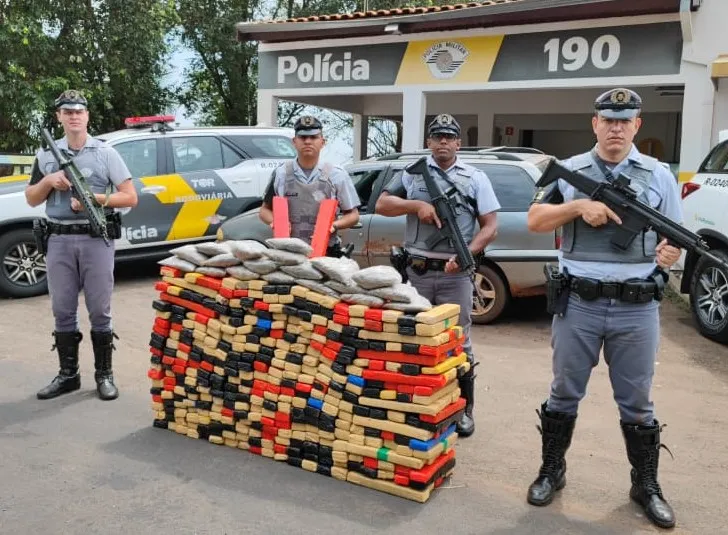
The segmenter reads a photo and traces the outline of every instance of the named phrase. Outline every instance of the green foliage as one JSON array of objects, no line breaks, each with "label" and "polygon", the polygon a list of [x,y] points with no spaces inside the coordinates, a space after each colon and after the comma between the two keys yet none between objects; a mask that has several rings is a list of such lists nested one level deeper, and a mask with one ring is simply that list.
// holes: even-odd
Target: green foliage
[{"label": "green foliage", "polygon": [[[61,91],[71,88],[82,90],[89,101],[91,133],[98,134],[125,127],[122,120],[128,116],[158,114],[180,104],[203,125],[247,125],[256,123],[257,85],[257,44],[236,42],[235,24],[244,21],[393,8],[409,5],[425,5],[448,3],[443,0],[366,0],[300,0],[87,0],[83,2],[69,2],[65,0],[0,0],[0,132],[0,152],[31,151],[39,145],[41,127],[56,127],[53,102]],[[194,53],[184,70],[183,79],[176,87],[166,88],[163,82],[170,69],[168,59],[179,43]],[[329,131],[342,135],[351,125],[350,116],[319,110]],[[290,126],[305,108],[302,104],[282,102],[279,112],[279,125]]]},{"label": "green foliage", "polygon": [[188,110],[201,118],[204,124],[215,125],[247,125],[256,123],[257,57],[255,44],[236,42],[235,23],[256,17],[259,7],[258,0],[177,0],[177,9],[180,17],[181,41],[197,54],[186,70],[186,80],[180,89],[180,101]]},{"label": "green foliage", "polygon": [[0,63],[0,152],[27,151],[37,147],[40,141],[40,128],[54,126],[53,100],[64,90],[72,88],[82,90],[89,101],[91,133],[102,133],[123,127],[123,119],[130,115],[160,113],[172,102],[173,95],[160,86],[169,50],[164,38],[177,20],[173,4],[166,0],[103,0],[83,2],[67,2],[63,0],[11,0],[0,0],[0,49],[4,50]]}]

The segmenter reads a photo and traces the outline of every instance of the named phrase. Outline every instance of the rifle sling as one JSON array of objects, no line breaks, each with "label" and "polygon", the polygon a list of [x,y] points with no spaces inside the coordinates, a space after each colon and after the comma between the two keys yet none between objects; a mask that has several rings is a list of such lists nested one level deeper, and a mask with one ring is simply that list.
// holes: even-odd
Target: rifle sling
[{"label": "rifle sling", "polygon": [[[436,170],[442,179],[452,186],[467,201],[473,211],[474,214],[478,214],[477,201],[469,195],[462,191],[460,189],[449,177],[441,168],[437,167]],[[429,194],[432,196],[432,193]],[[429,190],[429,184],[428,187]]]},{"label": "rifle sling", "polygon": [[614,181],[614,176],[612,172],[606,165],[602,159],[597,154],[595,149],[592,149],[591,154],[592,159],[604,176],[606,180],[610,183]]}]

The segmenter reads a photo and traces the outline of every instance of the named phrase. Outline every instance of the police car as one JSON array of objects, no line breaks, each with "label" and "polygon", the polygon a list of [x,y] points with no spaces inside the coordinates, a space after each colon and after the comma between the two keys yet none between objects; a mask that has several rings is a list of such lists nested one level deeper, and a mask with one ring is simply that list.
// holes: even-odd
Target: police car
[{"label": "police car", "polygon": [[[681,190],[684,224],[687,229],[701,236],[709,245],[713,254],[728,262],[728,213],[725,208],[728,204],[728,131],[721,131],[719,142],[709,153],[692,179],[682,184]],[[717,342],[728,343],[728,269],[696,254],[685,254],[680,291],[689,295],[693,317],[701,334]]]},{"label": "police car", "polygon": [[[183,243],[215,239],[216,232],[222,222],[238,214],[259,206],[273,169],[283,162],[297,156],[291,141],[294,134],[292,129],[272,127],[210,127],[174,128],[174,116],[129,117],[125,129],[97,136],[115,148],[128,166],[138,193],[138,205],[132,210],[122,210],[122,237],[116,241],[117,261],[163,257],[170,249]],[[45,258],[38,253],[32,234],[32,219],[44,216],[44,205],[32,208],[27,205],[23,194],[29,178],[16,176],[0,182],[0,294],[12,297],[26,297],[47,292]]]}]

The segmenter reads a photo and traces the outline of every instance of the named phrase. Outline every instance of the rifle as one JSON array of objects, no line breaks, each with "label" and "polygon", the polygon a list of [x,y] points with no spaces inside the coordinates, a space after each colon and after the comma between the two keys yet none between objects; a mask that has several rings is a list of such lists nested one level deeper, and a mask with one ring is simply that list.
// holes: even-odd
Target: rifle
[{"label": "rifle", "polygon": [[710,247],[700,236],[686,229],[651,207],[637,200],[637,193],[630,185],[630,178],[622,173],[613,181],[598,181],[578,171],[571,171],[554,159],[549,164],[536,184],[538,188],[543,188],[561,178],[578,190],[587,195],[593,200],[602,202],[618,215],[622,222],[618,227],[611,240],[612,244],[620,250],[625,251],[640,233],[647,230],[653,230],[660,236],[667,239],[668,244],[708,258],[717,264],[728,268],[728,264],[710,252]]},{"label": "rifle", "polygon": [[106,245],[110,247],[106,217],[102,207],[97,202],[84,177],[73,161],[63,155],[47,129],[43,129],[42,134],[51,152],[59,165],[60,170],[63,170],[66,176],[71,183],[73,196],[81,202],[88,217],[93,235],[102,237]]},{"label": "rifle", "polygon": [[449,240],[456,252],[457,262],[461,269],[469,275],[475,291],[476,298],[481,306],[485,308],[486,304],[476,287],[475,276],[478,266],[456,222],[455,210],[450,195],[454,188],[449,189],[447,194],[443,192],[431,175],[427,163],[427,158],[423,157],[406,168],[407,172],[413,175],[422,175],[427,186],[432,203],[443,226],[439,230],[439,234],[435,234],[425,241],[428,250],[433,250],[435,246],[445,239]]}]

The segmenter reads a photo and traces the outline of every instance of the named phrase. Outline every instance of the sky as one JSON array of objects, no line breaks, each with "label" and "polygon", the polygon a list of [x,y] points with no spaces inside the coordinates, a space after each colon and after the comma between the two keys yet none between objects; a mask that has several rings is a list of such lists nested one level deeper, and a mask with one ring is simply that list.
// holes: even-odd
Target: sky
[{"label": "sky", "polygon": [[[350,143],[352,132],[348,131],[337,136],[328,138],[321,155],[322,160],[338,165],[352,162],[353,149]],[[166,86],[172,86],[180,84],[183,80],[184,69],[194,56],[194,52],[187,48],[175,39],[172,43],[175,51],[171,56],[169,64],[170,70],[162,82]],[[181,106],[174,110],[169,110],[170,115],[174,113],[178,127],[188,127],[195,126],[196,117],[188,115],[185,107]],[[308,112],[316,114],[318,110],[313,108]]]}]

